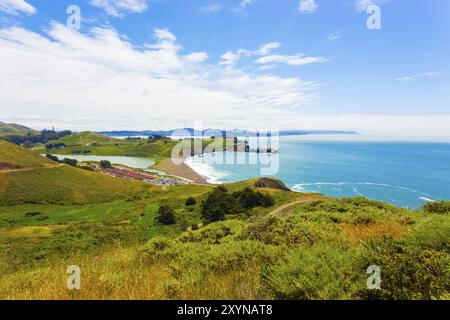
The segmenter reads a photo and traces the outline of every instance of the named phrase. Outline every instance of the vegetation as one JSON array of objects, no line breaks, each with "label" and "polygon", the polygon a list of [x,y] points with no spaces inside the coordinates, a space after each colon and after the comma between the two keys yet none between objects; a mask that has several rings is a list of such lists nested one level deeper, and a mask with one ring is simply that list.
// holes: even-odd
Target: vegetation
[{"label": "vegetation", "polygon": [[167,205],[163,205],[159,208],[158,213],[158,222],[164,225],[172,225],[176,223],[175,218],[175,213],[173,209],[169,206]]},{"label": "vegetation", "polygon": [[264,194],[260,192],[256,192],[248,187],[240,191],[237,191],[231,194],[229,193],[227,188],[223,186],[219,186],[209,193],[202,205],[202,217],[205,223],[215,222],[224,220],[225,215],[242,213],[247,210],[262,206],[263,207],[269,207],[275,204],[274,199],[268,194]]},{"label": "vegetation", "polygon": [[[44,144],[51,140],[56,140],[66,136],[71,135],[71,131],[66,131],[56,132],[52,130],[43,130],[38,133],[34,133],[30,132],[25,134],[11,135],[7,135],[2,137],[3,140],[16,144],[22,145],[26,147],[32,147],[38,144]],[[58,148],[62,147],[62,144],[54,144],[53,147]]]},{"label": "vegetation", "polygon": [[2,141],[0,141],[0,162],[19,167],[13,170],[0,171],[0,205],[7,205],[31,203],[62,203],[66,204],[81,203],[102,202],[125,197],[134,193],[138,195],[144,192],[149,186],[142,183],[119,179],[98,173],[71,167],[77,163],[67,158],[62,162],[71,166],[59,164],[49,159],[36,154],[19,146]]},{"label": "vegetation", "polygon": [[32,129],[22,125],[11,123],[7,124],[7,123],[0,122],[0,136],[9,135],[25,135],[29,133],[34,133],[36,132]]},{"label": "vegetation", "polygon": [[171,156],[171,151],[177,142],[166,139],[117,139],[93,132],[83,132],[65,136],[55,140],[49,141],[45,146],[45,150],[41,151],[48,153],[56,153],[62,155],[91,154],[109,156],[128,156],[162,158]]},{"label": "vegetation", "polygon": [[105,160],[101,160],[100,163],[100,167],[103,168],[111,168],[112,166],[110,162],[111,161]]},{"label": "vegetation", "polygon": [[194,199],[196,198],[191,197],[187,198],[187,199],[185,203],[186,206],[193,206],[198,202]]}]

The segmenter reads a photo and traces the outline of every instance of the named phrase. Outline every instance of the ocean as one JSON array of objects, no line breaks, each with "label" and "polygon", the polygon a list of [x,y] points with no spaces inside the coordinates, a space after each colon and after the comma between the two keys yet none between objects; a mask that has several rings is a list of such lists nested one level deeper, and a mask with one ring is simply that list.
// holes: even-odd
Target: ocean
[{"label": "ocean", "polygon": [[[363,196],[371,199],[384,201],[399,206],[410,208],[417,208],[428,201],[443,200],[450,200],[450,143],[440,142],[358,141],[318,140],[301,137],[281,137],[278,154],[270,155],[279,159],[279,170],[273,176],[279,178],[293,190],[301,192],[316,192],[335,197],[348,197]],[[261,171],[262,164],[217,164],[217,159],[221,157],[234,157],[244,163],[248,157],[259,157],[255,154],[251,155],[243,153],[234,154],[226,152],[190,158],[186,163],[212,183],[233,182],[262,176]]]}]

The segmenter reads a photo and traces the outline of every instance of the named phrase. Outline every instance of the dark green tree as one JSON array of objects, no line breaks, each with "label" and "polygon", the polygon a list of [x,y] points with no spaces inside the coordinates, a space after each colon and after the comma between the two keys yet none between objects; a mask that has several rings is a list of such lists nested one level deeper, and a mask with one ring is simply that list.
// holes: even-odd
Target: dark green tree
[{"label": "dark green tree", "polygon": [[157,217],[158,222],[164,225],[172,225],[176,223],[174,210],[169,206],[167,205],[161,205],[158,211],[158,219]]},{"label": "dark green tree", "polygon": [[193,197],[189,197],[189,199],[188,197],[185,203],[186,206],[192,206],[196,204],[197,203],[195,199]]},{"label": "dark green tree", "polygon": [[111,168],[112,166],[110,162],[111,161],[105,160],[101,160],[100,163],[100,167],[103,168],[108,169],[106,168]]}]

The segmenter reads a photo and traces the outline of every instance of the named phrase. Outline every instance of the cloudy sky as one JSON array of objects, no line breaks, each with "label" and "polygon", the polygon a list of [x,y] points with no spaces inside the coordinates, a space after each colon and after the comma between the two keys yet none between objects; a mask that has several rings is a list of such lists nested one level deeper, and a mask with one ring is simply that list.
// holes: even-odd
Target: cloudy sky
[{"label": "cloudy sky", "polygon": [[[423,135],[450,136],[450,0],[202,0],[0,0],[0,121],[21,123],[39,129],[55,125],[57,129],[94,130],[167,129],[200,124],[204,127],[263,129],[321,129],[356,130],[365,133],[383,135]],[[381,30],[367,29],[367,7],[375,4],[381,8]],[[77,5],[81,11],[81,29],[68,28],[67,7]]]}]

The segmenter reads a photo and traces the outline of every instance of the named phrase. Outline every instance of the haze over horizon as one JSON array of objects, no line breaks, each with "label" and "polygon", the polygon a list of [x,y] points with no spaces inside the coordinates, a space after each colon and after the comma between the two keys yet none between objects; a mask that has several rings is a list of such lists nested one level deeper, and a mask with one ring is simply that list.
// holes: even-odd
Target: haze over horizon
[{"label": "haze over horizon", "polygon": [[[48,128],[52,125],[60,129],[101,131],[116,130],[154,130],[189,127],[201,122],[203,128],[220,128],[302,130],[342,130],[374,135],[423,136],[450,136],[450,43],[446,35],[450,29],[450,2],[441,0],[430,5],[420,0],[350,0],[346,1],[298,0],[278,1],[272,0],[198,1],[188,0],[162,1],[62,0],[52,4],[34,0],[4,0],[0,5],[0,101],[1,121],[18,123],[38,129]],[[368,30],[366,7],[377,3],[381,7],[382,25],[381,30]],[[67,9],[72,4],[81,8],[81,29],[77,31],[66,27]]]}]

